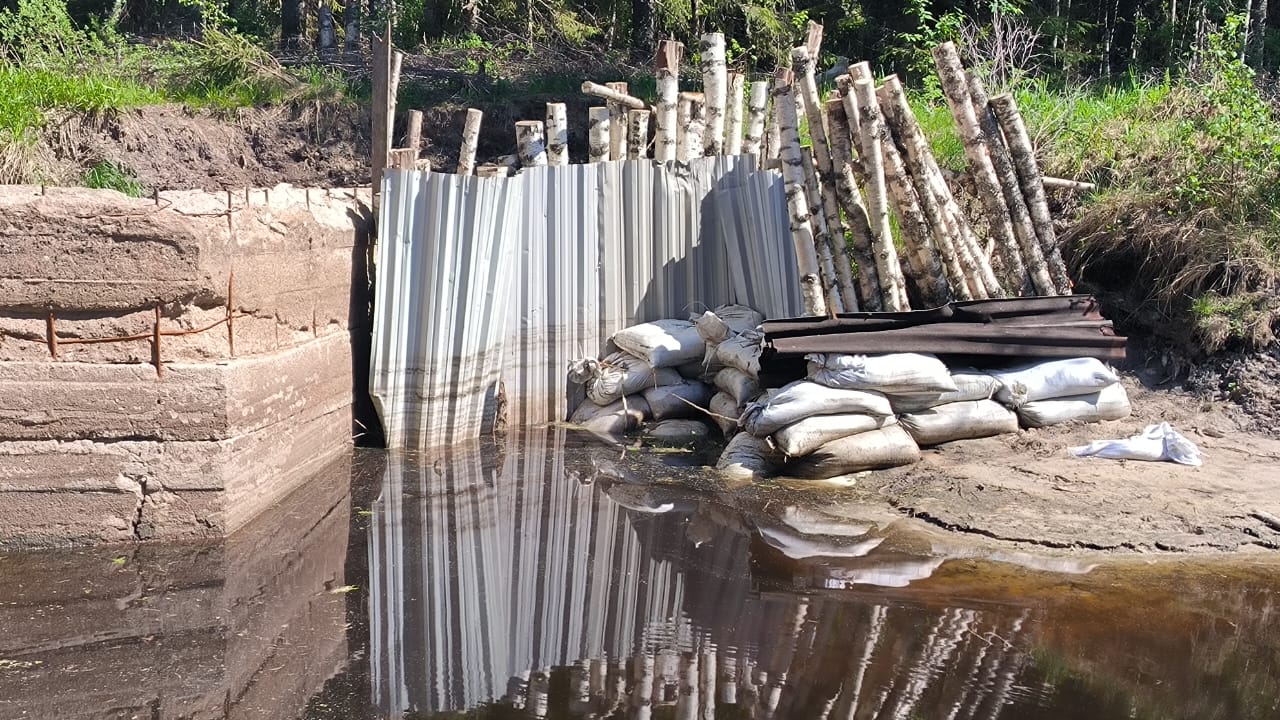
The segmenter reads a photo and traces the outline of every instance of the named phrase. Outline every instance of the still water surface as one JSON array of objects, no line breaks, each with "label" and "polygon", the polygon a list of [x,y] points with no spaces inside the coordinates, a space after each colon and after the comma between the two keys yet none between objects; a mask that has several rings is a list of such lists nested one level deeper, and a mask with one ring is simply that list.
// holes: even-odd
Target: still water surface
[{"label": "still water surface", "polygon": [[678,468],[701,459],[677,453],[642,455],[566,441],[563,430],[527,431],[503,445],[474,445],[419,456],[357,451],[227,542],[0,555],[0,718],[740,718],[1280,718],[1280,563],[1259,560],[1089,565],[1010,554],[975,558],[885,532],[880,518],[835,524],[827,500],[796,506],[785,492],[741,503],[724,493],[675,485],[641,486],[624,480],[693,481],[701,474]]}]

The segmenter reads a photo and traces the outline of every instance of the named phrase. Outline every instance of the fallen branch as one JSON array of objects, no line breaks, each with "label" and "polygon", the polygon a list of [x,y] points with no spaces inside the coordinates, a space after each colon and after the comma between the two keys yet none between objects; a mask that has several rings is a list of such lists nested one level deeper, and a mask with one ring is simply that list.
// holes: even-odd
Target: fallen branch
[{"label": "fallen branch", "polygon": [[1260,521],[1273,530],[1280,532],[1280,517],[1271,514],[1260,510],[1255,510],[1250,513],[1251,517]]},{"label": "fallen branch", "polygon": [[1096,190],[1097,186],[1093,183],[1053,177],[1045,176],[1041,179],[1044,187],[1071,190],[1083,192],[1090,192]]}]

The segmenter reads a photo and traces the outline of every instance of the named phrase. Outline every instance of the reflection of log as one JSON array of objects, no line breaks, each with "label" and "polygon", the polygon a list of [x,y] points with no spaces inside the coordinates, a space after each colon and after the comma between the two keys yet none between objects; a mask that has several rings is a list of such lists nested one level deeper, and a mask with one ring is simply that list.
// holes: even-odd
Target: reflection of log
[{"label": "reflection of log", "polygon": [[970,74],[968,78],[971,100],[1004,197],[1010,220],[1025,265],[1038,295],[1053,295],[1057,293],[1042,250],[1010,155],[1001,138],[1001,130],[989,103],[984,85],[976,75]]},{"label": "reflection of log", "polygon": [[850,237],[849,251],[858,269],[858,290],[861,296],[863,311],[878,311],[881,307],[879,283],[872,249],[872,234],[865,205],[854,177],[850,128],[843,99],[832,99],[825,105],[829,124],[835,189],[844,214]]},{"label": "reflection of log", "polygon": [[823,315],[825,308],[814,241],[814,231],[810,224],[798,130],[795,101],[792,89],[792,74],[790,70],[780,68],[775,76],[772,94],[775,124],[779,129],[781,147],[782,171],[785,184],[792,237],[800,276],[806,316]]},{"label": "reflection of log", "polygon": [[879,140],[884,136],[884,128],[872,80],[856,80],[854,86],[859,120],[860,154],[866,179],[866,202],[872,233],[872,249],[880,285],[882,306],[885,311],[894,312],[910,309],[906,297],[905,286],[894,243],[889,217],[889,206],[882,150]]},{"label": "reflection of log", "polygon": [[707,33],[702,35],[700,42],[701,66],[705,99],[705,110],[706,122],[703,140],[706,155],[718,156],[724,154],[725,114],[727,99],[727,78],[725,40],[723,33]]},{"label": "reflection of log", "polygon": [[1056,239],[1056,235],[1044,191],[1044,184],[1027,129],[1012,94],[1004,94],[990,100],[990,104],[1003,132],[1022,192],[1026,200],[1037,239],[1040,245],[1056,290],[1060,294],[1071,294],[1071,283]]},{"label": "reflection of log", "polygon": [[655,141],[654,158],[661,161],[668,161],[676,159],[677,151],[677,136],[678,70],[684,46],[672,40],[663,40],[659,45],[656,74],[657,104],[655,120]]},{"label": "reflection of log", "polygon": [[968,81],[957,51],[953,43],[947,42],[935,48],[933,53],[943,91],[960,135],[971,175],[975,183],[978,197],[983,204],[991,235],[1002,263],[1007,286],[1015,295],[1033,289],[1019,250],[1001,188],[970,97]]}]

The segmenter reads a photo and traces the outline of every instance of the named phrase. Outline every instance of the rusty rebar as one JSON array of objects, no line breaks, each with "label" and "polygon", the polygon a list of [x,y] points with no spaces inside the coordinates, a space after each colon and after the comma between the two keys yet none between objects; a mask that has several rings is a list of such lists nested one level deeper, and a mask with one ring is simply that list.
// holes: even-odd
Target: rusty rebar
[{"label": "rusty rebar", "polygon": [[235,357],[234,332],[233,289],[234,271],[231,271],[228,276],[226,317],[229,351],[229,356]]},{"label": "rusty rebar", "polygon": [[58,356],[58,342],[55,327],[55,317],[53,309],[49,309],[46,321],[47,342],[52,358],[57,360]]},{"label": "rusty rebar", "polygon": [[161,308],[158,303],[154,309],[154,319],[152,343],[152,347],[153,363],[156,369],[158,381],[163,377],[163,366],[161,360],[161,333],[160,326]]}]

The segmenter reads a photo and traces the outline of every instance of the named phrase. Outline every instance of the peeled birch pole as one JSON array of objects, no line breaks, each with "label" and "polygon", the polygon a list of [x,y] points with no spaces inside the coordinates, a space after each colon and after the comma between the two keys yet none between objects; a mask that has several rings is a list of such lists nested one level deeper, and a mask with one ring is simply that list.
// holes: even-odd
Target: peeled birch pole
[{"label": "peeled birch pole", "polygon": [[676,144],[675,159],[680,162],[687,162],[689,158],[688,129],[692,112],[692,100],[689,93],[682,92],[679,97],[676,116]]},{"label": "peeled birch pole", "polygon": [[566,105],[562,103],[547,103],[546,108],[547,164],[554,166],[569,165],[568,146],[568,131]]},{"label": "peeled birch pole", "polygon": [[543,121],[518,121],[515,125],[515,129],[517,149],[521,167],[530,167],[547,165],[547,153],[544,126]]},{"label": "peeled birch pole", "polygon": [[463,128],[461,146],[457,170],[457,174],[464,175],[472,175],[475,170],[475,159],[480,129],[483,116],[483,112],[477,109],[469,108],[467,113]]},{"label": "peeled birch pole", "polygon": [[725,41],[723,33],[707,33],[702,35],[700,42],[701,66],[705,99],[705,115],[706,119],[703,143],[705,154],[716,156],[724,154],[725,118],[727,99],[727,75]]},{"label": "peeled birch pole", "polygon": [[831,235],[831,230],[823,211],[823,203],[817,175],[814,165],[813,149],[808,146],[801,146],[800,151],[806,201],[811,225],[814,231],[815,250],[819,261],[820,274],[827,307],[831,313],[845,312],[845,306],[835,267],[835,257]]},{"label": "peeled birch pole", "polygon": [[946,304],[952,297],[941,261],[931,239],[931,232],[901,155],[886,127],[881,142],[886,183],[897,214],[907,256],[908,265],[912,270],[916,286],[923,300],[935,307]]},{"label": "peeled birch pole", "polygon": [[1072,285],[1061,254],[1044,190],[1044,181],[1024,122],[1013,96],[1006,93],[991,99],[990,104],[1003,132],[1030,214],[1035,231],[1058,294],[1064,295],[1072,293]]},{"label": "peeled birch pole", "polygon": [[942,88],[961,138],[969,168],[985,212],[993,241],[1001,259],[1008,286],[1015,294],[1032,289],[1015,237],[1007,206],[970,97],[966,75],[954,44],[948,41],[935,48],[933,54]]},{"label": "peeled birch pole", "polygon": [[646,110],[629,110],[628,115],[628,141],[628,159],[642,159],[647,157],[647,150],[649,142],[648,135],[650,112]]},{"label": "peeled birch pole", "polygon": [[[624,160],[627,153],[627,135],[625,131],[627,124],[627,109],[637,109],[617,101],[610,101],[608,105],[611,117],[611,129],[617,129],[610,134],[610,160]],[[624,82],[609,82],[606,87],[627,97],[628,85]]]},{"label": "peeled birch pole", "polygon": [[857,279],[862,309],[868,311],[879,311],[881,307],[879,283],[875,260],[872,251],[872,234],[867,212],[857,185],[852,167],[851,129],[842,99],[833,99],[827,102],[827,114],[830,132],[829,136],[834,168],[834,183],[849,233],[849,252],[858,269]]},{"label": "peeled birch pole", "polygon": [[965,254],[962,248],[958,249],[943,208],[929,181],[931,152],[907,100],[897,75],[890,75],[878,90],[883,113],[891,131],[902,143],[902,160],[931,233],[934,246],[942,262],[951,291],[959,300],[986,299],[987,294],[972,257],[962,258]]},{"label": "peeled birch pole", "polygon": [[677,125],[677,108],[679,92],[677,75],[683,49],[682,45],[671,40],[662,40],[659,46],[656,61],[656,75],[657,103],[655,121],[655,139],[654,158],[661,161],[668,161],[677,159],[678,132]]},{"label": "peeled birch pole", "polygon": [[739,73],[731,73],[728,77],[728,82],[725,133],[725,138],[723,154],[730,155],[742,154],[743,134],[743,126],[744,76]]},{"label": "peeled birch pole", "polygon": [[685,129],[686,161],[695,158],[704,157],[706,153],[705,139],[706,117],[706,109],[704,97],[701,93],[682,93],[682,95],[688,95],[690,100],[689,108],[688,123]]},{"label": "peeled birch pole", "polygon": [[812,152],[817,164],[818,177],[814,181],[821,200],[820,207],[827,227],[826,242],[837,261],[835,268],[845,309],[856,310],[856,291],[850,263],[844,251],[845,245],[844,231],[834,185],[832,157],[826,129],[826,122],[815,78],[814,60],[807,47],[795,47],[792,52],[793,70],[798,77],[804,111],[807,118],[812,144]]},{"label": "peeled birch pole", "polygon": [[885,133],[873,81],[860,78],[852,84],[857,103],[862,163],[866,178],[866,202],[872,234],[872,250],[880,285],[882,305],[885,311],[896,312],[910,309],[891,229],[882,150],[879,140]]},{"label": "peeled birch pole", "polygon": [[773,108],[766,118],[766,132],[764,140],[764,156],[766,164],[770,161],[778,160],[781,152],[781,131],[778,122],[778,110],[776,106],[777,99],[771,95]]},{"label": "peeled birch pole", "polygon": [[743,153],[760,155],[762,148],[762,142],[764,138],[766,113],[769,99],[769,85],[767,81],[756,81],[751,84],[748,106],[748,118],[746,135],[742,149]]},{"label": "peeled birch pole", "polygon": [[781,67],[775,75],[772,90],[775,124],[779,130],[782,158],[782,172],[785,184],[791,229],[801,283],[804,310],[806,315],[815,316],[824,315],[824,303],[812,228],[809,220],[798,131],[798,121],[792,87],[792,71]]},{"label": "peeled birch pole", "polygon": [[[602,85],[589,81],[584,81],[581,86],[582,93],[599,97],[609,102],[617,103],[629,109],[649,109],[644,101],[629,95],[626,91],[626,83],[609,83]],[[622,91],[616,88],[621,85]]]},{"label": "peeled birch pole", "polygon": [[609,158],[611,127],[611,117],[608,106],[599,106],[589,108],[588,154],[590,163],[606,162]]},{"label": "peeled birch pole", "polygon": [[1056,295],[1056,289],[1039,242],[1009,153],[1003,142],[999,125],[990,107],[985,87],[976,75],[970,74],[968,78],[970,97],[1005,200],[1016,239],[1020,248],[1025,266],[1030,274],[1037,295]]}]

